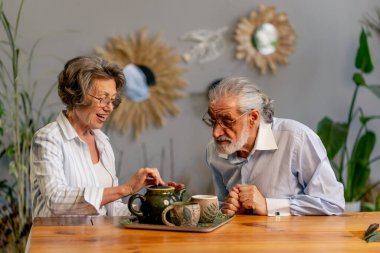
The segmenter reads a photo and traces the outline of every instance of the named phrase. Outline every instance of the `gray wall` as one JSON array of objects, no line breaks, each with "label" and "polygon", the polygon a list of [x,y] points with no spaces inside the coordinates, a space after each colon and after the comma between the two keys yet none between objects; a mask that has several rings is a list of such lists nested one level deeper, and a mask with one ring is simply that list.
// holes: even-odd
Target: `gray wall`
[{"label": "gray wall", "polygon": [[[186,90],[187,97],[176,101],[181,111],[176,117],[167,117],[167,124],[161,129],[151,128],[144,132],[139,140],[133,141],[129,135],[121,135],[116,132],[109,133],[120,167],[119,178],[122,183],[138,168],[144,166],[143,147],[145,145],[149,166],[159,167],[165,180],[173,180],[185,183],[191,192],[200,194],[212,192],[211,176],[205,164],[205,147],[211,136],[211,130],[202,124],[201,117],[206,108],[205,99],[200,95],[213,80],[227,76],[245,76],[253,80],[267,92],[275,101],[275,116],[296,119],[315,129],[319,120],[325,115],[345,121],[354,86],[351,80],[354,69],[354,58],[358,44],[358,36],[361,28],[360,19],[379,4],[379,0],[320,0],[316,1],[304,0],[273,1],[233,0],[86,0],[79,1],[71,0],[60,1],[54,0],[27,0],[25,5],[21,22],[19,43],[28,50],[39,37],[46,36],[37,49],[33,74],[39,79],[41,95],[44,89],[53,83],[64,62],[74,56],[92,53],[95,47],[103,46],[108,37],[116,35],[129,35],[144,27],[148,28],[150,35],[162,32],[162,41],[176,48],[178,53],[184,53],[192,44],[178,40],[180,36],[190,31],[198,29],[208,29],[213,30],[227,26],[228,45],[224,54],[216,60],[202,64],[195,62],[190,64],[180,63],[188,69],[184,77],[188,83]],[[279,67],[277,75],[261,76],[243,62],[234,59],[233,31],[240,17],[248,15],[251,10],[256,9],[259,3],[276,6],[278,11],[286,12],[298,36],[295,52],[289,58],[291,64]],[[368,114],[379,114],[379,100],[364,90],[357,99]],[[371,42],[375,63],[380,68],[380,40],[373,38]],[[54,105],[46,110],[61,110],[58,97],[54,95],[49,102]],[[5,0],[5,8],[12,12],[17,6],[16,1]],[[170,143],[171,139],[174,147],[173,152],[174,174],[171,169]],[[370,79],[374,83],[380,83],[380,72],[376,71]],[[372,178],[380,178],[379,163],[373,173]],[[372,126],[379,132],[380,128],[378,123]]]}]

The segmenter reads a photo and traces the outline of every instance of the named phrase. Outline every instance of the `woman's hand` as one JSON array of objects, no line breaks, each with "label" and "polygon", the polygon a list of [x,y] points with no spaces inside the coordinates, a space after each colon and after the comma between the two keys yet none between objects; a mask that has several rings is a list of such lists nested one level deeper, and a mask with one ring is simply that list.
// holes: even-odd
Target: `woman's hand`
[{"label": "woman's hand", "polygon": [[122,186],[126,187],[127,192],[126,195],[132,194],[137,192],[141,190],[144,187],[148,185],[166,185],[166,184],[161,178],[159,172],[156,168],[141,168],[137,170],[137,172]]},{"label": "woman's hand", "polygon": [[127,196],[135,193],[139,191],[144,187],[148,185],[167,185],[161,178],[159,172],[156,168],[139,168],[136,172],[127,182],[116,187],[105,188],[103,194],[101,205],[104,205],[116,200]]},{"label": "woman's hand", "polygon": [[139,191],[144,187],[148,185],[167,185],[172,186],[176,188],[183,188],[185,184],[180,184],[173,182],[169,182],[165,183],[161,178],[159,172],[156,168],[139,168],[136,172],[127,182],[116,187],[105,188],[103,194],[101,205],[104,205],[121,198],[126,196],[131,195]]}]

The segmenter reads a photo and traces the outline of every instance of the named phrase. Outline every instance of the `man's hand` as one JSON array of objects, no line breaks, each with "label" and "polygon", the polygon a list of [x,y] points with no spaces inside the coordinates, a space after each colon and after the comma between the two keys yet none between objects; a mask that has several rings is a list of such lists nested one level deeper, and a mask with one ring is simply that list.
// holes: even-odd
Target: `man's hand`
[{"label": "man's hand", "polygon": [[181,183],[177,183],[173,181],[169,181],[171,182],[166,182],[165,185],[170,186],[172,186],[176,188],[184,188],[185,186],[185,185]]},{"label": "man's hand", "polygon": [[241,205],[241,204],[239,201],[239,191],[235,186],[226,197],[222,205],[221,212],[227,214],[243,213],[245,210]]},{"label": "man's hand", "polygon": [[267,215],[268,213],[267,208],[266,201],[264,197],[255,185],[243,185],[238,184],[236,187],[239,193],[238,196],[239,201],[244,209],[252,209],[256,214],[261,215]]}]

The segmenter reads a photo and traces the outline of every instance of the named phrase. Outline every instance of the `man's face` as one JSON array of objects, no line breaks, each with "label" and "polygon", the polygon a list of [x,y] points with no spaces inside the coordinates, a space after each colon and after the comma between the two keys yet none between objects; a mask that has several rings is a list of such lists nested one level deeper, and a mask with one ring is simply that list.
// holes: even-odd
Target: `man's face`
[{"label": "man's face", "polygon": [[[219,100],[213,101],[209,104],[209,108],[208,113],[212,119],[217,121],[213,128],[213,136],[217,149],[219,153],[227,154],[231,154],[243,148],[243,147],[247,142],[250,135],[249,126],[248,128],[249,113],[244,114],[238,110],[237,97],[226,97]],[[224,121],[227,124],[223,124]]]}]

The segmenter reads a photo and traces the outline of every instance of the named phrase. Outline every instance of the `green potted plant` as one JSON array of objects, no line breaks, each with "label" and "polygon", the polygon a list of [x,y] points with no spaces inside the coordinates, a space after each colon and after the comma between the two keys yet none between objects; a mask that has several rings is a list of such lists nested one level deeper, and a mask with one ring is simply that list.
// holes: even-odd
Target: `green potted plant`
[{"label": "green potted plant", "polygon": [[32,221],[31,216],[30,186],[29,179],[29,157],[30,147],[33,135],[39,124],[49,121],[50,119],[45,120],[41,114],[48,97],[55,86],[52,85],[47,91],[36,110],[34,103],[34,97],[37,86],[37,82],[31,80],[31,74],[33,54],[36,47],[40,40],[37,41],[29,52],[19,47],[17,42],[19,24],[24,0],[20,0],[18,11],[15,22],[10,22],[4,10],[3,0],[0,0],[0,35],[0,59],[0,151],[1,165],[0,169],[5,169],[10,174],[11,178],[10,182],[3,180],[0,181],[0,227],[3,234],[0,238],[0,252],[24,252],[26,241]]},{"label": "green potted plant", "polygon": [[[355,62],[356,72],[353,76],[353,81],[355,85],[354,91],[349,108],[346,122],[338,122],[333,120],[326,116],[318,123],[317,132],[326,148],[328,157],[330,159],[332,166],[336,173],[337,178],[344,186],[344,191],[346,203],[346,207],[350,205],[349,202],[358,202],[360,206],[360,201],[365,194],[372,189],[377,186],[380,182],[370,183],[369,179],[372,164],[380,160],[380,155],[374,156],[372,154],[376,144],[376,133],[367,127],[369,122],[380,119],[380,115],[365,115],[357,100],[357,95],[360,89],[366,89],[372,92],[376,96],[380,99],[380,85],[367,85],[364,75],[372,72],[374,68],[368,43],[368,35],[363,28],[360,34],[359,45],[356,56]],[[353,122],[358,119],[360,123],[359,129],[353,129]],[[349,146],[349,141],[353,139],[353,144],[351,148]]]}]

